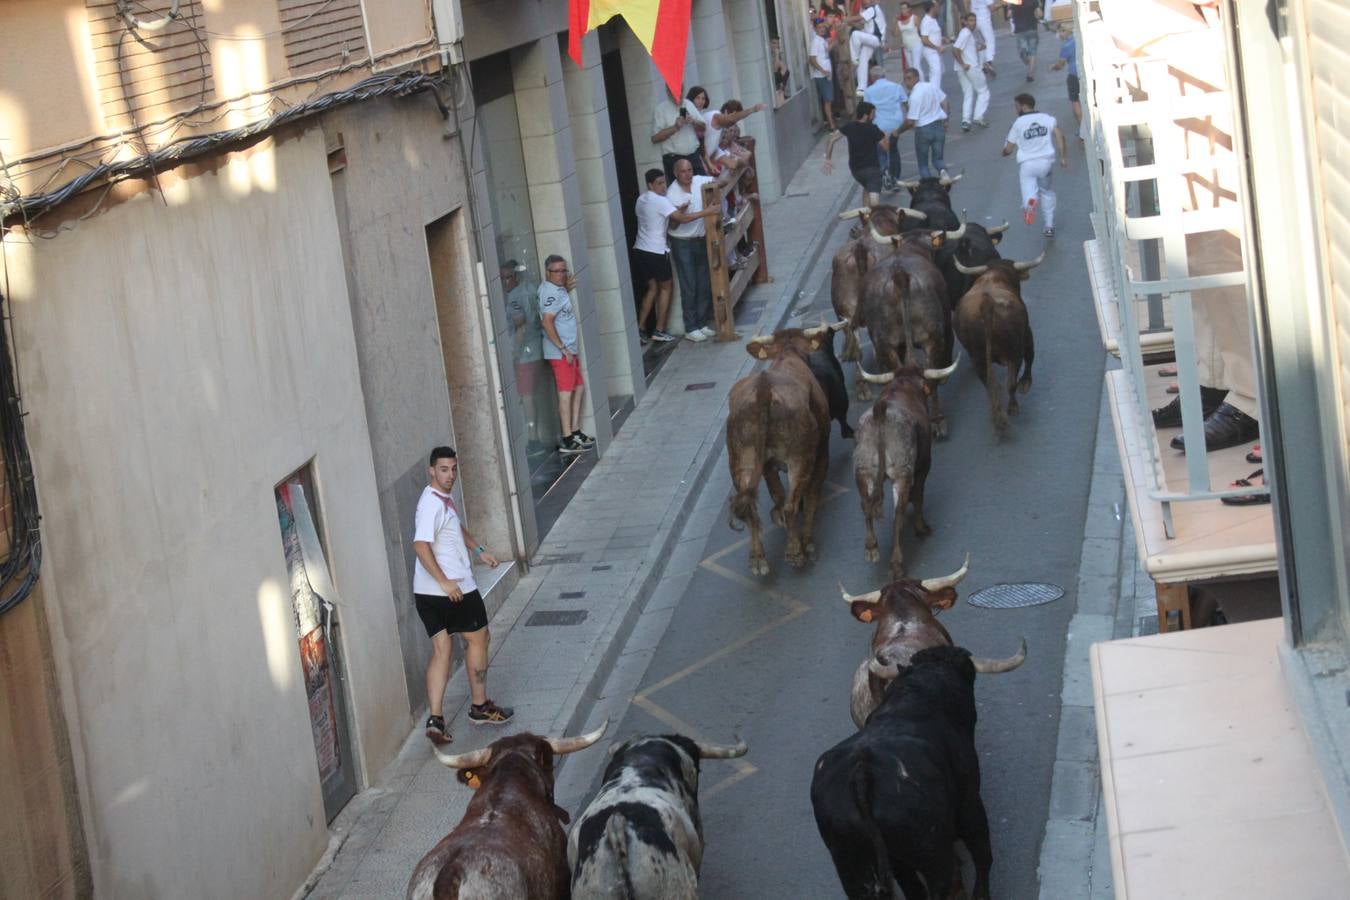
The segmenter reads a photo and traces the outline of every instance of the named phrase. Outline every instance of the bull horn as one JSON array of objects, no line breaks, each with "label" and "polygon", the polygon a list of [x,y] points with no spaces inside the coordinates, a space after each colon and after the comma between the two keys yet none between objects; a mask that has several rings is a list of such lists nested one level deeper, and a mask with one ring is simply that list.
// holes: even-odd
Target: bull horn
[{"label": "bull horn", "polygon": [[488,764],[494,750],[491,746],[460,754],[445,754],[438,748],[432,747],[438,760],[445,766],[458,769],[473,768]]},{"label": "bull horn", "polygon": [[1019,271],[1028,271],[1035,268],[1042,263],[1045,257],[1045,250],[1038,257],[1030,261],[1020,261],[1014,262],[1014,268]]},{"label": "bull horn", "polygon": [[924,221],[928,218],[927,214],[921,211],[906,207],[898,207],[897,210],[902,216],[915,219],[920,221]]},{"label": "bull horn", "polygon": [[866,207],[860,207],[840,213],[838,219],[845,220],[853,218],[866,217],[870,214],[870,209]]},{"label": "bull horn", "polygon": [[608,716],[598,728],[591,732],[580,736],[568,738],[547,738],[548,742],[555,754],[562,755],[569,754],[590,747],[600,739],[606,731],[609,721]]},{"label": "bull horn", "polygon": [[839,586],[844,602],[850,604],[856,601],[870,602],[874,603],[880,599],[881,591],[877,590],[861,595],[850,595],[841,584]]},{"label": "bull horn", "polygon": [[806,337],[813,338],[830,330],[830,325],[823,324],[815,327],[803,329],[802,334]]},{"label": "bull horn", "polygon": [[932,592],[957,585],[968,574],[970,559],[970,555],[967,551],[962,566],[958,570],[947,576],[922,580],[921,585],[926,591]]},{"label": "bull horn", "polygon": [[959,228],[954,231],[945,231],[946,239],[953,241],[959,240],[965,236],[968,223],[963,220]]},{"label": "bull horn", "polygon": [[964,178],[964,172],[954,177],[940,178],[939,183],[944,186],[949,186]]},{"label": "bull horn", "polygon": [[911,180],[907,181],[900,181],[895,183],[899,186],[911,190],[918,188],[920,182],[917,180]]},{"label": "bull horn", "polygon": [[731,746],[707,744],[700,742],[695,742],[702,759],[729,759],[743,757],[748,751],[748,745],[737,736],[735,744]]},{"label": "bull horn", "polygon": [[849,318],[844,318],[839,321],[828,325],[829,329],[834,332],[847,328],[850,322]]},{"label": "bull horn", "polygon": [[893,372],[877,375],[866,372],[859,364],[858,373],[867,383],[878,384],[889,384],[895,377]]},{"label": "bull horn", "polygon": [[967,267],[961,264],[958,257],[953,256],[953,262],[957,271],[965,275],[974,276],[978,276],[983,274],[988,271],[988,266],[984,265],[971,267]]},{"label": "bull horn", "polygon": [[1027,653],[1027,644],[1025,638],[1022,638],[1019,651],[1011,657],[1000,659],[986,659],[972,656],[972,662],[977,672],[984,674],[996,674],[1009,672],[1019,667],[1025,661]]},{"label": "bull horn", "polygon": [[873,240],[881,244],[894,243],[898,240],[898,236],[894,235],[884,235],[880,233],[874,225],[869,225],[870,233]]},{"label": "bull horn", "polygon": [[953,374],[959,364],[960,354],[958,353],[956,357],[950,365],[943,369],[924,369],[923,374],[925,379],[939,382],[943,382]]},{"label": "bull horn", "polygon": [[899,674],[899,663],[894,663],[890,665],[882,665],[874,655],[868,659],[868,669],[870,673],[886,681],[894,680]]},{"label": "bull horn", "polygon": [[1010,226],[1006,220],[1002,225],[986,229],[986,233],[991,236],[1000,235],[1007,231]]}]

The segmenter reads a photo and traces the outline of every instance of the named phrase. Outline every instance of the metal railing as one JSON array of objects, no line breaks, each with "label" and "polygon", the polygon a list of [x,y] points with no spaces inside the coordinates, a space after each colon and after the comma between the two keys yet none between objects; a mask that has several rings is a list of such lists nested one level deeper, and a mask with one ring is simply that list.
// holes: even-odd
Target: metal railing
[{"label": "metal railing", "polygon": [[[1083,126],[1094,205],[1092,216],[1103,283],[1096,289],[1114,293],[1118,353],[1134,396],[1138,431],[1151,475],[1149,498],[1161,503],[1167,536],[1174,537],[1171,503],[1252,494],[1264,489],[1212,490],[1206,453],[1186,453],[1186,486],[1179,488],[1168,485],[1149,409],[1144,356],[1175,353],[1183,421],[1182,432],[1186,447],[1205,447],[1192,297],[1196,291],[1246,285],[1247,275],[1241,268],[1216,274],[1195,274],[1186,239],[1209,232],[1226,231],[1245,240],[1242,203],[1235,201],[1198,209],[1186,188],[1202,177],[1241,190],[1239,162],[1231,152],[1188,153],[1187,136],[1197,122],[1225,121],[1232,115],[1231,95],[1220,85],[1201,90],[1181,76],[1187,61],[1126,54],[1117,46],[1109,26],[1087,0],[1075,0],[1084,119]],[[1235,315],[1248,316],[1246,307],[1234,310]]]}]

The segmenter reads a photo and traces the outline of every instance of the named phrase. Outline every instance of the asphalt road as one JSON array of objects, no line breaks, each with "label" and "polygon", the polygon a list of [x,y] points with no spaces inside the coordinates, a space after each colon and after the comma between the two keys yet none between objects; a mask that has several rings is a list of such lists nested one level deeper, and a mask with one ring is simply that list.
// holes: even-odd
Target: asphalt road
[{"label": "asphalt road", "polygon": [[[954,125],[947,140],[947,166],[966,175],[953,192],[956,208],[968,207],[973,221],[1014,222],[1001,248],[1005,256],[1029,260],[1041,251],[1040,225],[1028,228],[1020,220],[1015,164],[998,156],[1013,115],[1011,96],[1029,88],[1043,96],[1039,106],[1069,125],[1070,169],[1055,171],[1059,198],[1058,233],[1045,262],[1023,286],[1036,339],[1035,383],[1004,442],[995,441],[982,386],[967,364],[942,389],[951,437],[936,445],[925,510],[933,535],[903,538],[910,574],[920,577],[951,572],[969,550],[973,564],[956,607],[942,617],[957,642],[984,656],[1010,655],[1024,634],[1030,647],[1027,664],[1014,673],[979,678],[977,737],[995,856],[993,891],[1001,898],[1032,898],[1038,893],[1037,866],[1050,793],[1066,628],[1075,606],[1074,588],[1082,539],[1103,365],[1081,246],[1089,236],[1090,192],[1061,74],[1047,71],[1060,42],[1043,31],[1037,83],[1025,84],[1011,39],[1000,31],[999,78],[992,82],[991,128],[964,136]],[[703,767],[702,806],[707,847],[702,870],[702,894],[710,898],[823,898],[843,896],[830,860],[816,830],[808,795],[816,756],[854,731],[847,709],[850,677],[869,646],[870,627],[853,620],[838,593],[840,581],[854,594],[877,588],[886,580],[886,552],[874,566],[863,561],[862,517],[852,477],[851,444],[833,430],[829,482],[816,527],[819,561],[797,571],[783,564],[783,529],[765,529],[772,574],[761,580],[748,575],[745,533],[716,530],[617,735],[680,728],[712,742],[742,735],[752,750],[740,763],[710,762]],[[991,583],[1045,581],[1065,588],[1064,599],[1035,608],[995,611],[969,607],[965,598]],[[809,282],[815,290],[803,307],[828,309],[828,252]],[[725,464],[705,489],[727,491]],[[961,95],[950,72],[944,85],[956,105]],[[841,225],[828,238],[831,250],[847,238]],[[913,144],[905,138],[906,175],[912,174]],[[855,402],[849,417],[854,424],[867,405]],[[769,501],[761,491],[761,515],[767,525]],[[885,551],[890,521],[877,534]]]}]

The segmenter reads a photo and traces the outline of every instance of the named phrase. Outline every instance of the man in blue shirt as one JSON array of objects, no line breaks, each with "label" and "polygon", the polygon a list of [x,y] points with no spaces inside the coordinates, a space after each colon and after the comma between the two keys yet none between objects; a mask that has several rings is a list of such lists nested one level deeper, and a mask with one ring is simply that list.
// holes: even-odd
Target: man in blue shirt
[{"label": "man in blue shirt", "polygon": [[1059,28],[1059,36],[1062,42],[1058,60],[1053,64],[1052,68],[1057,70],[1067,67],[1067,90],[1076,122],[1081,126],[1080,86],[1076,55],[1076,42],[1071,24],[1064,23]]},{"label": "man in blue shirt", "polygon": [[900,157],[895,140],[895,133],[905,119],[903,105],[908,99],[908,95],[901,85],[886,78],[882,66],[872,66],[869,71],[869,84],[864,93],[864,100],[872,104],[876,110],[874,122],[890,139],[888,147],[878,146],[879,161],[883,176],[883,191],[894,191],[900,176]]}]

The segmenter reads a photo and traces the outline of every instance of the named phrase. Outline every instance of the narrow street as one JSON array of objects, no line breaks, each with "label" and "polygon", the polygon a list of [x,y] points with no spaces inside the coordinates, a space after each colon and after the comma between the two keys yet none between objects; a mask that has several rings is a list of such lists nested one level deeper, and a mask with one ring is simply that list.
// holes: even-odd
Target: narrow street
[{"label": "narrow street", "polygon": [[[1036,340],[1035,382],[1004,443],[995,441],[982,385],[966,363],[942,389],[951,437],[936,444],[924,511],[934,534],[921,540],[908,531],[903,542],[911,576],[923,577],[951,572],[969,551],[972,571],[959,588],[961,601],[941,618],[958,643],[985,657],[1012,654],[1024,635],[1030,648],[1027,663],[1014,673],[980,677],[978,743],[995,855],[993,886],[996,897],[1036,897],[1039,847],[1046,819],[1059,716],[1065,630],[1078,599],[1074,596],[1101,388],[1101,348],[1089,299],[1081,242],[1090,235],[1088,187],[1060,74],[1045,71],[1059,42],[1047,32],[1041,39],[1041,74],[1036,84],[1025,84],[1010,39],[1002,35],[989,129],[964,135],[953,125],[947,143],[948,167],[966,175],[953,189],[954,208],[969,208],[972,221],[1014,223],[1000,249],[1005,257],[1031,260],[1041,249],[1040,229],[1020,222],[1014,164],[998,157],[1017,92],[1033,88],[1043,109],[1066,121],[1072,168],[1055,172],[1060,203],[1055,244],[1024,287]],[[743,761],[705,763],[701,797],[707,848],[702,870],[702,894],[710,898],[841,896],[838,882],[812,817],[808,790],[815,758],[854,730],[847,708],[850,678],[867,651],[871,628],[854,620],[840,599],[839,584],[856,594],[884,584],[890,521],[878,529],[884,559],[873,566],[863,562],[863,524],[852,473],[852,445],[833,428],[828,482],[816,527],[819,560],[798,571],[785,566],[782,528],[765,528],[771,575],[759,580],[748,573],[746,534],[716,526],[627,714],[612,733],[619,739],[641,732],[679,730],[719,743],[739,734],[751,747]],[[1046,605],[1010,610],[977,609],[965,603],[970,594],[995,583],[1035,581],[1061,586],[1066,596]],[[817,310],[829,310],[829,254],[848,237],[841,223],[808,282],[815,291],[799,301],[803,321],[817,322]],[[704,490],[725,498],[730,483],[723,457]],[[905,136],[906,177],[912,177],[913,143]],[[868,405],[854,401],[848,418],[855,424]],[[761,489],[761,514],[767,524],[769,503]]]}]

